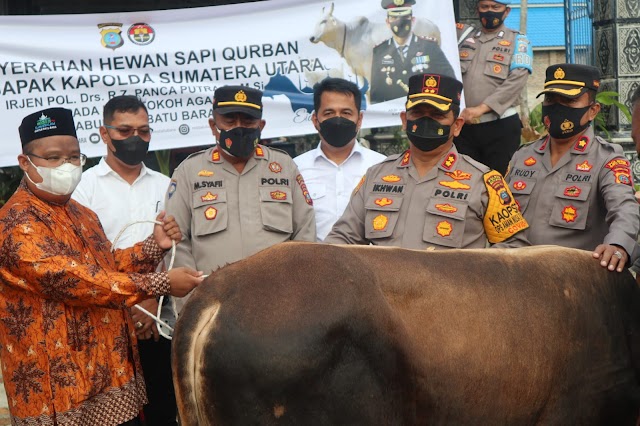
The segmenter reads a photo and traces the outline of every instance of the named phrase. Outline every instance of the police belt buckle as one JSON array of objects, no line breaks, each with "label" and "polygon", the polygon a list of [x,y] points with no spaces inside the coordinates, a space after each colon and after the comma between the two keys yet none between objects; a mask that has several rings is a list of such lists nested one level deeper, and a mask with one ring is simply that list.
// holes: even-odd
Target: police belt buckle
[{"label": "police belt buckle", "polygon": [[500,116],[493,112],[486,113],[479,117],[477,124],[490,122],[495,121],[499,119],[503,119],[514,115],[518,112],[515,107],[510,107]]}]

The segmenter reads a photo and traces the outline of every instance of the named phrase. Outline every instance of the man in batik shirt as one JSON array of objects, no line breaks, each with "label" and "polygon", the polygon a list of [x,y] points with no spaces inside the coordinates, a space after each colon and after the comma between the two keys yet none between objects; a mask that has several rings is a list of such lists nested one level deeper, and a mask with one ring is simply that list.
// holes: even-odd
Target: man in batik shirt
[{"label": "man in batik shirt", "polygon": [[80,151],[71,111],[59,107],[26,116],[19,129],[23,152],[17,158],[25,175],[19,188],[0,211],[0,353],[4,381],[13,425],[136,425],[138,412],[147,400],[138,360],[134,326],[125,309],[146,298],[167,294],[184,296],[202,280],[198,272],[182,268],[160,273],[153,272],[173,240],[180,241],[182,235],[174,219],[160,214],[152,236],[130,248],[113,252],[95,213],[69,198],[79,181],[86,158]]}]

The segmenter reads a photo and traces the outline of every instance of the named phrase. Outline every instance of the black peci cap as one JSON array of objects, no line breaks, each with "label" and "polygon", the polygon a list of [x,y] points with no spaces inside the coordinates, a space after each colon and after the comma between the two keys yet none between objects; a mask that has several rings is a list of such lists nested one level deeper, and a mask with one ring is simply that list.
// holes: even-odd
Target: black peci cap
[{"label": "black peci cap", "polygon": [[51,136],[63,135],[70,136],[77,138],[72,111],[64,108],[51,108],[39,111],[25,117],[19,127],[19,131],[22,147],[31,141]]},{"label": "black peci cap", "polygon": [[262,91],[252,88],[244,86],[224,86],[219,88],[214,92],[213,105],[213,110],[220,114],[225,114],[237,112],[241,112],[255,118],[261,118],[263,109],[262,100]]},{"label": "black peci cap", "polygon": [[406,109],[408,110],[417,105],[423,103],[427,103],[445,112],[450,110],[452,104],[459,106],[463,86],[461,82],[454,78],[438,74],[417,74],[409,77],[409,91],[407,96]]},{"label": "black peci cap", "polygon": [[554,93],[572,99],[579,97],[588,90],[599,91],[601,75],[598,69],[592,66],[577,64],[557,64],[549,66],[546,70],[546,77],[543,91],[538,94],[537,97],[543,94],[550,93]]}]

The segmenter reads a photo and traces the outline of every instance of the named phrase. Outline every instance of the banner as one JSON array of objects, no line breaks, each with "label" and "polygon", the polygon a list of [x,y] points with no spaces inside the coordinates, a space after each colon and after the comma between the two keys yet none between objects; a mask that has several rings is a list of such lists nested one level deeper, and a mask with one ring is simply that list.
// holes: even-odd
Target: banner
[{"label": "banner", "polygon": [[[437,0],[420,0],[412,7],[413,19],[408,37],[412,40],[403,59],[398,54],[380,0],[301,1],[273,0],[268,1],[213,7],[131,13],[37,16],[0,16],[0,98],[0,124],[4,130],[0,155],[0,167],[14,165],[21,148],[17,129],[23,117],[40,109],[59,106],[73,109],[81,150],[90,157],[102,156],[106,152],[98,131],[102,121],[102,106],[113,96],[125,94],[138,96],[146,103],[153,132],[151,149],[156,150],[213,144],[214,140],[208,125],[213,92],[218,86],[237,84],[264,90],[264,138],[316,133],[310,120],[313,109],[312,85],[328,76],[341,77],[356,83],[363,92],[364,128],[400,125],[399,112],[403,110],[408,76],[416,72],[436,72],[447,67],[460,79],[452,2]],[[394,0],[395,4],[402,5],[404,0]]]}]

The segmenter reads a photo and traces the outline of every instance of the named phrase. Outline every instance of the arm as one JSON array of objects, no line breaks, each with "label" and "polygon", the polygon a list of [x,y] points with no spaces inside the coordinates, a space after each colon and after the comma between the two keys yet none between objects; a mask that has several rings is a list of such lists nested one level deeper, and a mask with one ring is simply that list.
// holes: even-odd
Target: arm
[{"label": "arm", "polygon": [[364,219],[366,214],[365,209],[365,192],[367,175],[366,174],[356,188],[343,214],[334,225],[332,229],[324,240],[324,243],[337,244],[368,244],[368,240],[366,240],[365,235]]},{"label": "arm", "polygon": [[305,241],[316,242],[316,231],[315,212],[313,206],[313,202],[303,178],[298,169],[295,163],[291,161],[295,176],[296,183],[292,187],[293,197],[293,232],[291,236],[291,240],[300,241]]},{"label": "arm", "polygon": [[483,101],[483,104],[501,116],[511,105],[514,99],[518,97],[527,83],[529,72],[525,69],[518,68],[510,71],[508,76],[502,84],[494,90],[492,94]]},{"label": "arm", "polygon": [[192,209],[191,204],[192,193],[189,186],[190,183],[185,172],[184,161],[183,164],[176,169],[172,177],[165,200],[165,207],[167,215],[173,215],[183,235],[181,242],[176,247],[175,266],[185,266],[196,270],[195,260],[192,253],[191,234]]},{"label": "arm", "polygon": [[[632,263],[636,260],[630,257],[634,254],[640,221],[640,211],[635,197],[631,179],[631,174],[627,160],[622,157],[615,157],[611,159],[619,163],[611,168],[605,167],[601,170],[599,178],[599,191],[605,204],[606,214],[605,220],[609,227],[609,231],[602,244],[596,250],[602,257],[602,261],[608,264],[610,271],[617,267],[621,271],[628,260]],[[620,265],[610,265],[609,260],[610,254],[604,251],[616,251],[605,246],[614,246],[625,250],[623,261]],[[629,179],[630,185],[623,183],[625,179]]]},{"label": "arm", "polygon": [[523,232],[528,228],[528,224],[521,213],[513,195],[503,177],[497,171],[491,170],[483,176],[485,186],[485,190],[482,196],[482,204],[485,209],[484,226],[488,241],[496,248],[509,248],[522,247],[531,245]]},{"label": "arm", "polygon": [[[42,222],[34,221],[27,226],[16,226],[5,239],[0,250],[0,278],[4,284],[37,294],[43,298],[57,301],[73,306],[97,306],[118,309],[133,305],[143,299],[170,293],[167,273],[131,274],[116,272],[104,266],[108,262],[83,257],[76,249],[57,237]],[[103,249],[105,257],[111,256],[107,249]]]}]

